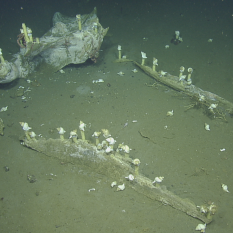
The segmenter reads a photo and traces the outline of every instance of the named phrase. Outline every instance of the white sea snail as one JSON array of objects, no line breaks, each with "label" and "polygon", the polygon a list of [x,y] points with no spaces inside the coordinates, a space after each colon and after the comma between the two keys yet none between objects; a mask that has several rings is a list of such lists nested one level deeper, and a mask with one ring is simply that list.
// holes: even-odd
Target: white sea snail
[{"label": "white sea snail", "polygon": [[162,182],[164,178],[165,177],[159,176],[161,177],[155,177],[154,181],[152,183],[154,184],[155,182],[157,188],[158,187],[160,186],[160,182],[161,184]]},{"label": "white sea snail", "polygon": [[221,185],[223,190],[224,191],[229,193],[228,186],[224,184]]},{"label": "white sea snail", "polygon": [[206,224],[198,224],[195,230],[198,231],[205,232],[206,226]]},{"label": "white sea snail", "polygon": [[210,131],[210,127],[209,124],[205,123],[204,128],[206,129],[204,130]]},{"label": "white sea snail", "polygon": [[118,185],[117,190],[118,191],[123,191],[125,188],[124,182],[122,185]]}]

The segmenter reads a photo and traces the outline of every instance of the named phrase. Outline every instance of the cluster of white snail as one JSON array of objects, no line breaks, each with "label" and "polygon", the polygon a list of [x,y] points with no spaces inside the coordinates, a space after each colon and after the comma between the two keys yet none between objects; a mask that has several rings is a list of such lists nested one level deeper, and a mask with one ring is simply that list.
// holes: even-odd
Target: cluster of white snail
[{"label": "cluster of white snail", "polygon": [[[102,129],[102,132],[99,132],[95,131],[92,136],[96,138],[96,143],[95,143],[98,150],[104,150],[107,154],[111,153],[114,149],[114,144],[115,146],[116,141],[111,135],[108,129]],[[32,131],[29,130],[33,129],[25,122],[19,122],[25,132],[25,133],[27,140],[36,140],[36,134]],[[121,151],[125,153],[125,157],[129,157],[129,153],[131,149],[130,149],[128,145],[123,144],[119,144],[117,149],[115,150],[120,151]],[[85,136],[85,132],[86,124],[82,121],[80,121],[79,128],[81,135],[82,140],[86,140]],[[77,129],[70,131],[70,134],[69,139],[72,139],[76,144],[78,141],[78,136]],[[63,127],[58,127],[57,129],[58,133],[60,136],[60,140],[65,140],[64,135],[66,132]],[[105,140],[103,140],[100,144],[99,138],[102,133]]]},{"label": "cluster of white snail", "polygon": [[[102,150],[103,150],[108,154],[114,150],[114,145],[117,141],[112,137],[111,136],[108,129],[102,129],[102,132],[99,132],[95,131],[92,136],[95,137],[96,141],[96,145],[97,149]],[[25,122],[19,122],[25,132],[25,133],[27,140],[36,140],[36,134],[32,131],[29,130],[33,129]],[[131,149],[127,145],[123,144],[119,144],[117,151],[121,151],[124,152],[126,157],[130,157],[128,155]],[[82,121],[80,121],[79,128],[81,135],[82,140],[86,141],[85,132],[86,124]],[[70,131],[70,134],[69,139],[72,139],[74,143],[78,142],[78,138],[77,129]],[[66,132],[63,127],[58,127],[57,129],[58,133],[60,136],[60,140],[65,140],[64,135]],[[103,140],[100,144],[99,138],[102,133],[105,140]]]},{"label": "cluster of white snail", "polygon": [[[111,135],[108,129],[102,129],[102,132],[94,132],[92,136],[94,137],[96,141],[95,143],[98,150],[104,150],[106,154],[109,154],[114,151],[114,146],[116,142],[116,141]],[[25,132],[26,138],[28,140],[32,140],[36,141],[36,134],[32,131],[29,130],[33,129],[25,122],[20,122],[20,124]],[[133,175],[138,176],[139,174],[139,170],[140,160],[136,158],[136,159],[131,160],[132,166],[133,164],[135,168],[134,175],[130,174],[129,175],[128,177],[124,177],[129,181],[133,181],[135,179]],[[123,144],[119,144],[115,151],[118,152],[124,153],[124,157],[128,159],[129,159],[129,154],[132,149],[129,148],[129,146],[122,143]],[[85,131],[86,125],[84,122],[80,121],[79,128],[81,135],[82,140],[86,141],[85,135]],[[70,134],[69,139],[72,139],[73,142],[76,143],[78,142],[78,138],[77,129],[70,131]],[[66,132],[63,127],[58,127],[57,130],[61,141],[65,140],[64,135]],[[161,177],[156,177],[154,181],[153,180],[153,184],[155,183],[157,188],[162,181],[163,181],[164,177],[159,176]],[[117,191],[121,191],[125,189],[125,187],[124,182],[122,185],[118,185],[117,187]],[[100,144],[99,138],[102,133],[105,140],[103,140]],[[117,185],[118,184],[114,181],[111,185],[113,187]]]},{"label": "cluster of white snail", "polygon": [[[186,67],[182,66],[180,68],[179,80],[181,83],[182,86],[185,79],[186,79],[188,85],[191,85],[192,83],[192,81],[191,76],[193,72],[193,68],[190,67],[186,70],[188,71],[188,75],[185,75],[183,74],[185,70],[185,68]],[[158,59],[154,58],[153,59],[153,63],[152,70],[155,71],[156,71],[156,66],[158,66]],[[145,52],[141,52],[142,57],[142,61],[141,65],[145,65],[145,60],[147,57]],[[167,72],[165,72],[161,70],[159,73],[160,78],[161,77],[165,77],[163,76],[167,75]],[[185,77],[187,76],[187,78]]]},{"label": "cluster of white snail", "polygon": [[[117,186],[117,184],[117,181],[113,181],[111,184],[111,186],[112,188],[116,186],[118,187],[117,188],[116,191],[123,191],[125,188],[125,184],[124,183],[122,184]],[[134,175],[130,174],[129,173],[128,177],[126,177],[124,178],[131,182],[134,181],[135,178]]]},{"label": "cluster of white snail", "polygon": [[37,140],[35,139],[36,135],[33,131],[28,131],[33,128],[29,127],[28,123],[24,122],[19,122],[22,127],[22,128],[25,132],[25,133],[27,140]]},{"label": "cluster of white snail", "polygon": [[100,149],[104,149],[107,154],[113,151],[114,145],[116,142],[116,140],[112,137],[111,136],[111,135],[108,129],[102,129],[103,137],[104,135],[105,140],[103,140],[101,144],[99,141],[99,138],[101,134],[101,132],[94,132],[94,134],[92,136],[96,138],[96,143],[97,149],[102,150]]},{"label": "cluster of white snail", "polygon": [[[188,75],[184,75],[185,68],[186,67],[182,66],[180,67],[179,80],[181,84],[182,85],[183,85],[185,80],[187,85],[191,85],[192,83],[192,81],[191,76],[193,72],[193,68],[190,67],[186,70],[188,71]],[[118,57],[119,57],[118,61],[128,60],[123,56],[121,54],[122,50],[121,45],[118,45]],[[156,71],[156,67],[158,66],[158,58],[157,60],[154,56],[152,63],[152,71]],[[147,58],[147,56],[145,52],[141,51],[142,60],[141,65],[144,66]],[[178,39],[181,43],[182,42],[182,38],[178,35],[180,35],[180,32],[179,31],[175,31],[175,36],[177,41]],[[167,74],[168,73],[162,70],[160,71],[159,72],[159,76],[162,77],[166,76]],[[124,74],[123,72],[119,72],[118,75],[123,76]],[[137,72],[136,68],[135,71],[132,72]],[[202,101],[202,99],[199,100]]]},{"label": "cluster of white snail", "polygon": [[218,105],[219,104],[212,104],[214,103],[210,104],[211,105],[207,108],[209,109],[211,113],[215,114],[214,111],[214,109],[216,109]]},{"label": "cluster of white snail", "polygon": [[[181,85],[183,85],[185,79],[188,85],[190,85],[192,84],[192,81],[191,76],[193,72],[193,68],[190,67],[186,70],[188,71],[188,75],[185,75],[183,74],[185,70],[185,68],[186,67],[182,66],[180,68],[179,80],[181,83]],[[145,52],[141,51],[142,60],[141,65],[144,66],[147,58],[147,56]],[[155,71],[156,71],[156,67],[158,66],[158,58],[157,60],[154,56],[153,61],[152,70]],[[118,45],[119,60],[122,59],[121,52],[122,50],[120,45]],[[167,72],[165,72],[161,70],[159,73],[160,78],[161,77],[165,77],[163,76],[167,75]],[[177,38],[181,41],[183,40],[181,39],[183,38],[179,37],[179,31],[177,31],[175,32],[176,36],[176,40]],[[120,72],[117,74],[121,76],[125,74],[123,72]],[[187,76],[187,78],[185,77]]]},{"label": "cluster of white snail", "polygon": [[[217,211],[217,207],[214,203],[213,201],[209,206],[205,205],[197,206],[197,209],[203,214],[208,218],[206,219],[212,219],[215,214]],[[199,224],[197,225],[195,230],[198,231],[199,231],[204,233],[206,229],[206,224]]]}]

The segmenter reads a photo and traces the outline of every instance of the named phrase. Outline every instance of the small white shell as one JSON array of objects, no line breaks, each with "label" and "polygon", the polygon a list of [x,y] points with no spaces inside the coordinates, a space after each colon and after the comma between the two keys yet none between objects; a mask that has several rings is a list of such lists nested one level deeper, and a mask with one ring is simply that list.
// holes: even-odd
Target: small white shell
[{"label": "small white shell", "polygon": [[134,180],[134,176],[131,174],[130,173],[128,177],[124,177],[130,181],[133,181]]},{"label": "small white shell", "polygon": [[121,71],[117,73],[118,75],[123,76],[125,74]]},{"label": "small white shell", "polygon": [[204,95],[200,95],[199,93],[199,101],[202,102],[200,101],[205,101],[205,96]]},{"label": "small white shell", "polygon": [[8,106],[4,107],[3,106],[0,110],[0,112],[8,111],[7,110]]},{"label": "small white shell", "polygon": [[97,82],[99,83],[103,83],[105,81],[102,79],[98,79]]},{"label": "small white shell", "polygon": [[111,183],[111,187],[113,187],[117,185],[117,183],[118,182],[114,181]]},{"label": "small white shell", "polygon": [[197,207],[200,211],[202,213],[206,213],[204,214],[208,213],[208,208],[204,205],[200,206],[197,206]]},{"label": "small white shell", "polygon": [[155,177],[154,181],[152,182],[155,183],[161,183],[163,181],[164,177],[160,177],[162,176],[158,177]]},{"label": "small white shell", "polygon": [[229,193],[228,188],[228,186],[224,184],[221,185],[223,190],[224,191]]},{"label": "small white shell", "polygon": [[217,108],[218,104],[211,104],[208,109],[214,110],[213,109]]},{"label": "small white shell", "polygon": [[88,192],[95,191],[95,188],[92,188],[88,190]]},{"label": "small white shell", "polygon": [[165,45],[165,49],[168,49],[170,46],[169,45]]},{"label": "small white shell", "polygon": [[118,191],[123,191],[125,188],[124,182],[122,185],[118,185],[117,190]]},{"label": "small white shell", "polygon": [[210,131],[210,127],[206,122],[204,126],[205,130]]},{"label": "small white shell", "polygon": [[195,230],[203,232],[205,232],[206,226],[206,224],[198,224]]},{"label": "small white shell", "polygon": [[61,73],[65,73],[65,71],[61,69],[58,71]]},{"label": "small white shell", "polygon": [[107,153],[109,153],[113,151],[114,150],[110,147],[107,147],[105,151]]},{"label": "small white shell", "polygon": [[24,131],[28,131],[29,130],[33,128],[29,127],[28,123],[24,122],[19,122],[22,127]]},{"label": "small white shell", "polygon": [[30,133],[29,131],[29,134],[31,138],[35,138],[36,136],[35,132],[31,131]]},{"label": "small white shell", "polygon": [[129,153],[131,149],[130,149],[128,145],[124,145],[121,147],[122,149],[125,153]]},{"label": "small white shell", "polygon": [[213,42],[213,39],[208,39],[209,44],[210,43]]},{"label": "small white shell", "polygon": [[160,74],[162,75],[160,76],[164,76],[168,73],[161,70]]},{"label": "small white shell", "polygon": [[114,138],[110,137],[105,140],[111,145],[114,145],[116,141]]},{"label": "small white shell", "polygon": [[133,69],[132,72],[137,73],[138,72],[137,69]]},{"label": "small white shell", "polygon": [[105,81],[103,79],[99,79],[97,80],[93,80],[92,83],[103,83]]},{"label": "small white shell", "polygon": [[172,110],[173,111],[168,111],[167,114],[167,116],[173,116],[174,115],[174,111]]}]

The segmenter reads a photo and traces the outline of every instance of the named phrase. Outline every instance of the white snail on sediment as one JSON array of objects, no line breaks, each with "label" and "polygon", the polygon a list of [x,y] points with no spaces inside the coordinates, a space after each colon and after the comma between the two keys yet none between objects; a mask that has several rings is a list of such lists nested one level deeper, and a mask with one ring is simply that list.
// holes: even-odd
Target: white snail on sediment
[{"label": "white snail on sediment", "polygon": [[117,73],[119,76],[123,76],[125,73],[121,71]]},{"label": "white snail on sediment", "polygon": [[229,193],[228,186],[224,184],[221,185],[223,190],[224,191]]},{"label": "white snail on sediment", "polygon": [[114,181],[111,183],[111,187],[113,187],[117,185],[117,183],[118,182]]},{"label": "white snail on sediment", "polygon": [[2,112],[7,111],[8,107],[7,105],[6,107],[2,107],[0,110],[0,112]]},{"label": "white snail on sediment", "polygon": [[209,124],[205,123],[204,128],[206,129],[204,130],[210,131],[210,127]]},{"label": "white snail on sediment", "polygon": [[118,185],[117,190],[118,191],[123,191],[125,188],[124,182],[122,185]]},{"label": "white snail on sediment", "polygon": [[174,111],[172,110],[167,112],[167,116],[173,116],[174,115]]},{"label": "white snail on sediment", "polygon": [[206,226],[206,224],[198,224],[195,230],[198,231],[205,232]]}]

